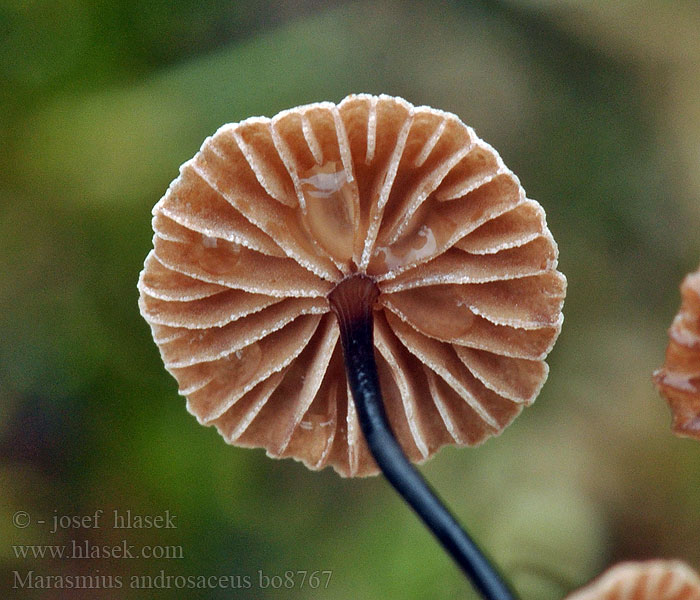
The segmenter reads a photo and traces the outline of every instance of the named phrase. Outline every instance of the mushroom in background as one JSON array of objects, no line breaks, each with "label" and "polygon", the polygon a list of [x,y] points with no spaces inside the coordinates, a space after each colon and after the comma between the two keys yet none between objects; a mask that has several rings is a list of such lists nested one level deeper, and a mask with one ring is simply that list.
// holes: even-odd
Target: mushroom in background
[{"label": "mushroom in background", "polygon": [[700,600],[700,577],[684,563],[679,561],[652,560],[644,562],[631,562],[621,563],[611,568],[589,585],[567,597],[567,600]]},{"label": "mushroom in background", "polygon": [[669,330],[669,343],[664,366],[655,372],[653,378],[658,389],[668,402],[673,414],[673,431],[678,435],[700,439],[700,269],[686,276],[681,285],[682,304]]}]

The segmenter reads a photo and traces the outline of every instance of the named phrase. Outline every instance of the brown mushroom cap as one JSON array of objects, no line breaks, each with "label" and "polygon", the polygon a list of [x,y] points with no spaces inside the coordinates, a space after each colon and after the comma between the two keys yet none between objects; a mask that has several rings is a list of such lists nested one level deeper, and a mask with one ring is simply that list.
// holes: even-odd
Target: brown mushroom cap
[{"label": "brown mushroom cap", "polygon": [[191,411],[202,424],[214,425],[230,444],[265,448],[271,457],[294,457],[314,470],[330,465],[343,476],[369,475],[378,472],[362,435],[346,381],[338,325],[327,298],[337,283],[356,272],[370,276],[380,288],[374,311],[376,357],[389,421],[410,460],[423,462],[445,444],[474,445],[499,432],[536,397],[548,374],[544,360],[560,332],[566,280],[557,270],[557,249],[539,204],[526,198],[517,178],[505,166],[497,153],[454,115],[387,96],[352,95],[339,104],[319,103],[284,111],[271,119],[260,117],[222,126],[180,170],[180,175],[153,209],[154,245],[139,279],[140,310],[151,327],[167,369],[174,375]]},{"label": "brown mushroom cap", "polygon": [[700,600],[700,579],[696,573],[681,561],[652,560],[645,562],[633,562],[621,563],[611,568],[589,585],[567,597],[567,600]]},{"label": "brown mushroom cap", "polygon": [[681,285],[682,305],[669,330],[669,343],[664,366],[654,373],[654,382],[659,390],[667,400],[673,412],[673,430],[677,435],[694,437],[700,440],[700,269],[685,278]]}]

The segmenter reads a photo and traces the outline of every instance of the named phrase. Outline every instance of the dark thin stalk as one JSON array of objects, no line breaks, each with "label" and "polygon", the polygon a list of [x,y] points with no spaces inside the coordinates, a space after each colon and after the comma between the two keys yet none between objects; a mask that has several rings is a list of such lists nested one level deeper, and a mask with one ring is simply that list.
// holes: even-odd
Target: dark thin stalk
[{"label": "dark thin stalk", "polygon": [[373,306],[378,294],[376,286],[370,278],[362,275],[355,275],[339,284],[329,297],[332,309],[338,317],[347,375],[358,415],[360,425],[374,459],[390,483],[419,516],[465,573],[482,596],[488,600],[514,600],[516,597],[493,566],[407,458],[395,438],[385,412],[374,355],[373,330]]}]

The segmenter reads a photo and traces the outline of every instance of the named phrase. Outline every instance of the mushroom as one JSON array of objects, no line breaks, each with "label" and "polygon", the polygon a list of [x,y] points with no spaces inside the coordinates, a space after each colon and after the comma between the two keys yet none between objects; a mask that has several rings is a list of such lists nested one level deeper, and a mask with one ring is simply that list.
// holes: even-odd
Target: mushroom
[{"label": "mushroom", "polygon": [[625,562],[614,566],[589,585],[567,597],[567,600],[700,600],[700,577],[682,561],[651,560],[644,562]]},{"label": "mushroom", "polygon": [[566,280],[556,269],[558,252],[539,203],[527,198],[518,180],[495,151],[453,114],[413,105],[398,97],[350,95],[337,105],[326,102],[294,108],[269,119],[260,117],[222,126],[180,170],[180,174],[153,210],[154,245],[139,279],[141,313],[149,323],[164,362],[200,423],[215,426],[229,444],[265,448],[269,456],[295,458],[314,470],[330,465],[342,476],[367,476],[382,471],[438,536],[487,597],[511,598],[470,540],[409,462],[424,462],[445,444],[475,445],[502,431],[537,395],[548,374],[545,358],[560,332]]},{"label": "mushroom", "polygon": [[673,414],[673,431],[678,435],[700,439],[700,269],[686,276],[681,285],[682,304],[669,330],[669,341],[664,366],[653,374],[653,379],[658,389],[668,402]]}]

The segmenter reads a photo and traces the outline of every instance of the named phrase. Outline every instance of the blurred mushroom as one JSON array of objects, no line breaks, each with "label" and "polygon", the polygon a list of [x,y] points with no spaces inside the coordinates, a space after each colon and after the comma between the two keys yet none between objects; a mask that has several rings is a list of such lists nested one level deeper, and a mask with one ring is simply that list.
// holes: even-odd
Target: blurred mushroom
[{"label": "blurred mushroom", "polygon": [[569,596],[565,600],[700,600],[700,577],[683,562],[677,561],[653,560],[645,562],[631,562],[621,563],[611,568],[592,583]]},{"label": "blurred mushroom", "polygon": [[673,413],[673,430],[676,435],[694,437],[700,440],[700,269],[686,276],[681,285],[682,305],[669,330],[669,343],[664,366],[655,372],[653,378],[658,389],[667,400]]},{"label": "blurred mushroom", "polygon": [[139,281],[141,311],[189,409],[202,424],[214,425],[230,444],[265,448],[270,456],[296,458],[314,470],[330,465],[343,476],[372,475],[380,467],[482,589],[493,574],[474,564],[481,555],[408,461],[423,462],[445,444],[474,445],[502,431],[536,397],[548,373],[545,358],[560,332],[566,280],[557,270],[557,249],[539,204],[527,198],[517,178],[504,165],[498,154],[454,115],[387,96],[352,95],[337,105],[322,102],[285,111],[272,118],[254,118],[221,127],[187,163],[153,211],[154,244]]}]

